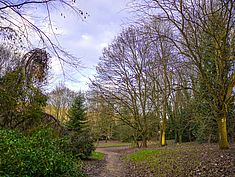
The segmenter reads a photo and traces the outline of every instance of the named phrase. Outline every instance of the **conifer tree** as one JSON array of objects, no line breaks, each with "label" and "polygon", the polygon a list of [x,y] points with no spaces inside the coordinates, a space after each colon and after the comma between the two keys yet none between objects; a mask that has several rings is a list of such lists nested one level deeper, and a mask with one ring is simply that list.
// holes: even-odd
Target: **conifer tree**
[{"label": "conifer tree", "polygon": [[71,107],[68,112],[69,121],[68,122],[68,127],[76,131],[81,131],[85,129],[87,124],[86,113],[85,100],[84,96],[80,91],[77,97],[76,96]]}]

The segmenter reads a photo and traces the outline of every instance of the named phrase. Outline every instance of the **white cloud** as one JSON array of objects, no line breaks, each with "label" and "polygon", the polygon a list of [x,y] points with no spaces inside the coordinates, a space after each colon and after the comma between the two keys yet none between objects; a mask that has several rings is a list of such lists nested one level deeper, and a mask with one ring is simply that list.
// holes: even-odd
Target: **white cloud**
[{"label": "white cloud", "polygon": [[80,37],[85,41],[91,41],[92,39],[92,37],[86,34],[84,34]]},{"label": "white cloud", "polygon": [[[129,15],[125,10],[128,0],[120,0],[116,1],[106,0],[80,0],[79,3],[79,8],[84,11],[89,13],[90,15],[85,22],[76,18],[75,16],[69,16],[69,13],[65,18],[61,18],[59,13],[53,14],[54,20],[56,16],[56,20],[54,24],[61,28],[58,28],[60,35],[58,36],[61,46],[81,59],[82,65],[86,67],[79,72],[81,73],[73,73],[73,77],[80,82],[67,82],[68,87],[72,89],[77,90],[88,88],[89,78],[93,77],[95,73],[95,67],[97,64],[102,53],[103,48],[108,46],[112,41],[116,35],[121,32],[124,19]],[[55,72],[61,72],[61,69],[58,63],[53,63]]]},{"label": "white cloud", "polygon": [[87,34],[82,34],[80,38],[80,40],[76,41],[75,47],[80,48],[92,48],[94,40],[93,42],[93,40],[92,36],[91,36]]}]

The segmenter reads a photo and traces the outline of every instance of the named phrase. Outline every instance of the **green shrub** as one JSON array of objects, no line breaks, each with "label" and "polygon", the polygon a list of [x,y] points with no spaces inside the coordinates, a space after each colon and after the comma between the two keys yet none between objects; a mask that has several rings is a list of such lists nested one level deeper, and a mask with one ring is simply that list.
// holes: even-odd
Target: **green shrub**
[{"label": "green shrub", "polygon": [[0,176],[74,176],[82,176],[80,169],[79,161],[74,159],[71,154],[62,151],[61,146],[65,143],[60,139],[54,137],[52,130],[40,130],[34,133],[30,136],[26,136],[11,130],[0,130],[0,168]]},{"label": "green shrub", "polygon": [[67,147],[64,148],[66,148],[68,152],[72,152],[73,156],[78,157],[82,159],[84,159],[88,158],[95,149],[94,143],[94,139],[92,137],[90,132],[89,131],[79,132],[75,132],[75,131],[70,133],[68,142],[67,143]]}]

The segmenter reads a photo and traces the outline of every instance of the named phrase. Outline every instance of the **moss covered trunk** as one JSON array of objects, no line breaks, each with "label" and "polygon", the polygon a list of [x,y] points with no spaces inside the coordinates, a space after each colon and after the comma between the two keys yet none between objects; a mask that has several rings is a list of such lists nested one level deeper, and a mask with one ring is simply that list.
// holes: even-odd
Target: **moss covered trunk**
[{"label": "moss covered trunk", "polygon": [[161,133],[161,146],[165,146],[166,144],[166,118],[163,118],[162,122]]},{"label": "moss covered trunk", "polygon": [[217,121],[218,123],[218,129],[219,141],[219,145],[220,149],[228,149],[229,147],[229,145],[227,135],[227,134],[226,117],[227,119],[226,114],[227,113],[222,113],[224,114],[220,114]]},{"label": "moss covered trunk", "polygon": [[165,130],[162,130],[161,141],[161,146],[165,146],[166,145],[165,134]]}]

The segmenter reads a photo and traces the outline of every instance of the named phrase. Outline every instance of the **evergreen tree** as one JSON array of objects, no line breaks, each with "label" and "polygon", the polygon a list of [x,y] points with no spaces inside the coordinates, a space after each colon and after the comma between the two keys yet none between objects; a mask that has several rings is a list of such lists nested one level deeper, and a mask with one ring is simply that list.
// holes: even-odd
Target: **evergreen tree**
[{"label": "evergreen tree", "polygon": [[86,128],[87,123],[86,114],[85,100],[84,95],[80,92],[77,97],[76,96],[73,102],[71,107],[68,112],[69,121],[68,123],[68,127],[76,131],[81,131],[85,128]]},{"label": "evergreen tree", "polygon": [[89,128],[86,114],[85,99],[84,95],[80,91],[77,96],[75,98],[70,109],[69,108],[68,114],[69,120],[67,125],[70,130],[70,139],[68,143],[68,151],[73,153],[72,154],[75,156],[83,159],[88,158],[95,149],[93,137],[92,136]]}]

